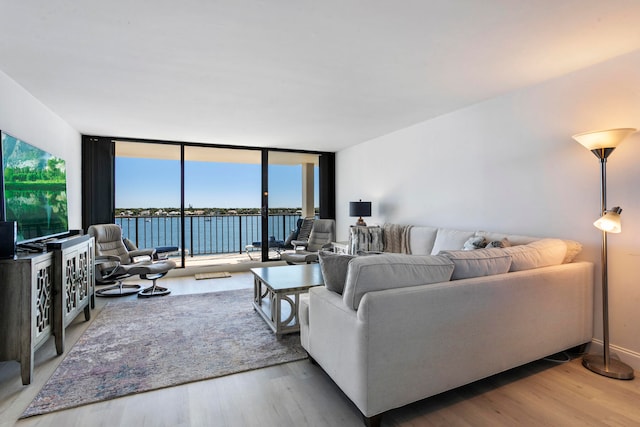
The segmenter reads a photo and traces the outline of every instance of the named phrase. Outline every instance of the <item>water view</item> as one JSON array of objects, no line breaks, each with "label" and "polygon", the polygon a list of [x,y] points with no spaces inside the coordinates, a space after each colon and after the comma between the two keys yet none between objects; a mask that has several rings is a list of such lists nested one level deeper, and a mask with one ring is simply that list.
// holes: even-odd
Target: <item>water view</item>
[{"label": "water view", "polygon": [[[261,208],[264,196],[268,195],[269,214],[266,226],[268,239],[285,240],[296,227],[297,220],[303,215],[313,216],[313,202],[319,200],[318,156],[304,153],[269,152],[268,173],[268,191],[263,193],[263,160],[261,151],[197,146],[185,146],[182,154],[178,145],[117,141],[116,146],[115,173],[115,221],[122,227],[124,236],[135,242],[138,247],[182,247],[184,241],[184,254],[189,256],[243,253],[248,245],[262,241],[262,225]],[[132,183],[147,183],[151,179],[152,185],[132,185]]]},{"label": "water view", "polygon": [[[244,251],[246,246],[261,240],[261,217],[257,209],[236,210],[232,209],[192,209],[185,212],[185,244],[186,254],[195,255],[239,253]],[[116,214],[116,223],[122,227],[123,235],[133,241],[139,247],[155,247],[170,246],[181,247],[181,220],[178,209],[164,209],[160,210],[144,209],[135,210],[129,209],[121,209]],[[295,227],[300,215],[298,210],[292,209],[292,213],[281,210],[277,213],[270,214],[268,224],[269,236],[273,236],[276,240],[285,240]]]}]

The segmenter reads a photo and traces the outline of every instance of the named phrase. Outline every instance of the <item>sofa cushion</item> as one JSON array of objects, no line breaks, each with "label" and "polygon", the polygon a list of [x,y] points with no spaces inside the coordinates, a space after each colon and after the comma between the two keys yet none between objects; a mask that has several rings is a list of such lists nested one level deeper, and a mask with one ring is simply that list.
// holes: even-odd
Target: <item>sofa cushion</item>
[{"label": "sofa cushion", "polygon": [[349,262],[356,257],[355,255],[339,254],[326,251],[320,251],[318,254],[320,266],[326,288],[339,294],[343,293],[347,272]]},{"label": "sofa cushion", "polygon": [[357,257],[349,262],[343,296],[344,304],[356,311],[361,300],[367,292],[449,281],[454,268],[453,261],[443,256],[394,254],[389,253],[373,256]]},{"label": "sofa cushion", "polygon": [[487,276],[507,273],[511,265],[511,256],[505,254],[503,250],[495,248],[490,249],[465,250],[451,251],[443,251],[439,253],[448,258],[453,262],[455,267],[451,279],[456,280],[474,277]]},{"label": "sofa cushion", "polygon": [[463,249],[465,242],[476,233],[473,231],[464,231],[451,229],[439,228],[436,237],[431,253],[433,256],[444,250],[458,250]]},{"label": "sofa cushion", "polygon": [[512,260],[510,271],[518,271],[554,265],[562,264],[565,258],[567,250],[567,244],[560,239],[544,238],[525,245],[518,245],[500,249],[503,252],[511,256]]},{"label": "sofa cushion", "polygon": [[[489,241],[501,240],[504,238],[508,238],[511,245],[525,245],[543,238],[521,235],[513,235],[501,233],[478,231],[474,235],[485,237]],[[567,263],[572,262],[581,251],[583,246],[579,242],[572,240],[563,239],[567,247],[565,258],[564,258],[562,263]]]},{"label": "sofa cushion", "polygon": [[409,246],[413,255],[429,255],[432,251],[438,230],[437,227],[421,226],[413,226],[409,233]]}]

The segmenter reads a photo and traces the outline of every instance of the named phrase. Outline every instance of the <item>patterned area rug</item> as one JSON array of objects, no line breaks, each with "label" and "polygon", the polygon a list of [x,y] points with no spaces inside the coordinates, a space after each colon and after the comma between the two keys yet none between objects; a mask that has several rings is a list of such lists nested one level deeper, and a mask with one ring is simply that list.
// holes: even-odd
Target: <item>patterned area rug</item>
[{"label": "patterned area rug", "polygon": [[306,358],[306,352],[301,348],[299,334],[289,334],[278,340],[252,306],[253,289],[191,295],[182,295],[131,301],[109,302],[77,342],[20,418],[42,414],[132,394],[260,368]]}]

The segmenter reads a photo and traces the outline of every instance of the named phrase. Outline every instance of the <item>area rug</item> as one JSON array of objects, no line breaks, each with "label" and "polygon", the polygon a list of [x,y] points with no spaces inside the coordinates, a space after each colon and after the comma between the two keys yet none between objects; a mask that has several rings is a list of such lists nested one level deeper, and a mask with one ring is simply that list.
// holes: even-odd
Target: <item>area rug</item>
[{"label": "area rug", "polygon": [[194,275],[195,279],[198,280],[210,279],[223,278],[228,278],[232,275],[228,272],[210,272],[208,273],[198,273]]},{"label": "area rug", "polygon": [[252,307],[253,289],[238,290],[203,294],[170,296],[130,301],[112,301],[107,304],[73,347],[20,418],[42,414],[132,394],[242,372],[306,358],[298,334],[290,334],[278,339]]}]

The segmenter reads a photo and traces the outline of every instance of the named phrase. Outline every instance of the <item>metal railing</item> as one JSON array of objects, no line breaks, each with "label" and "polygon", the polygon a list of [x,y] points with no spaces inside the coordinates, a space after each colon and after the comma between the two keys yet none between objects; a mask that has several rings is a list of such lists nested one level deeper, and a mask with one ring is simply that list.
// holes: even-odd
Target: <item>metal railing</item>
[{"label": "metal railing", "polygon": [[[185,216],[185,253],[191,256],[217,254],[242,253],[245,247],[261,240],[261,215],[191,215]],[[177,216],[166,215],[160,216],[150,215],[146,216],[117,216],[115,222],[123,229],[123,236],[134,242],[138,247],[143,248],[170,246],[181,247],[181,218]],[[274,236],[276,240],[285,240],[295,228],[300,215],[296,214],[275,214],[268,217],[268,236]]]}]

